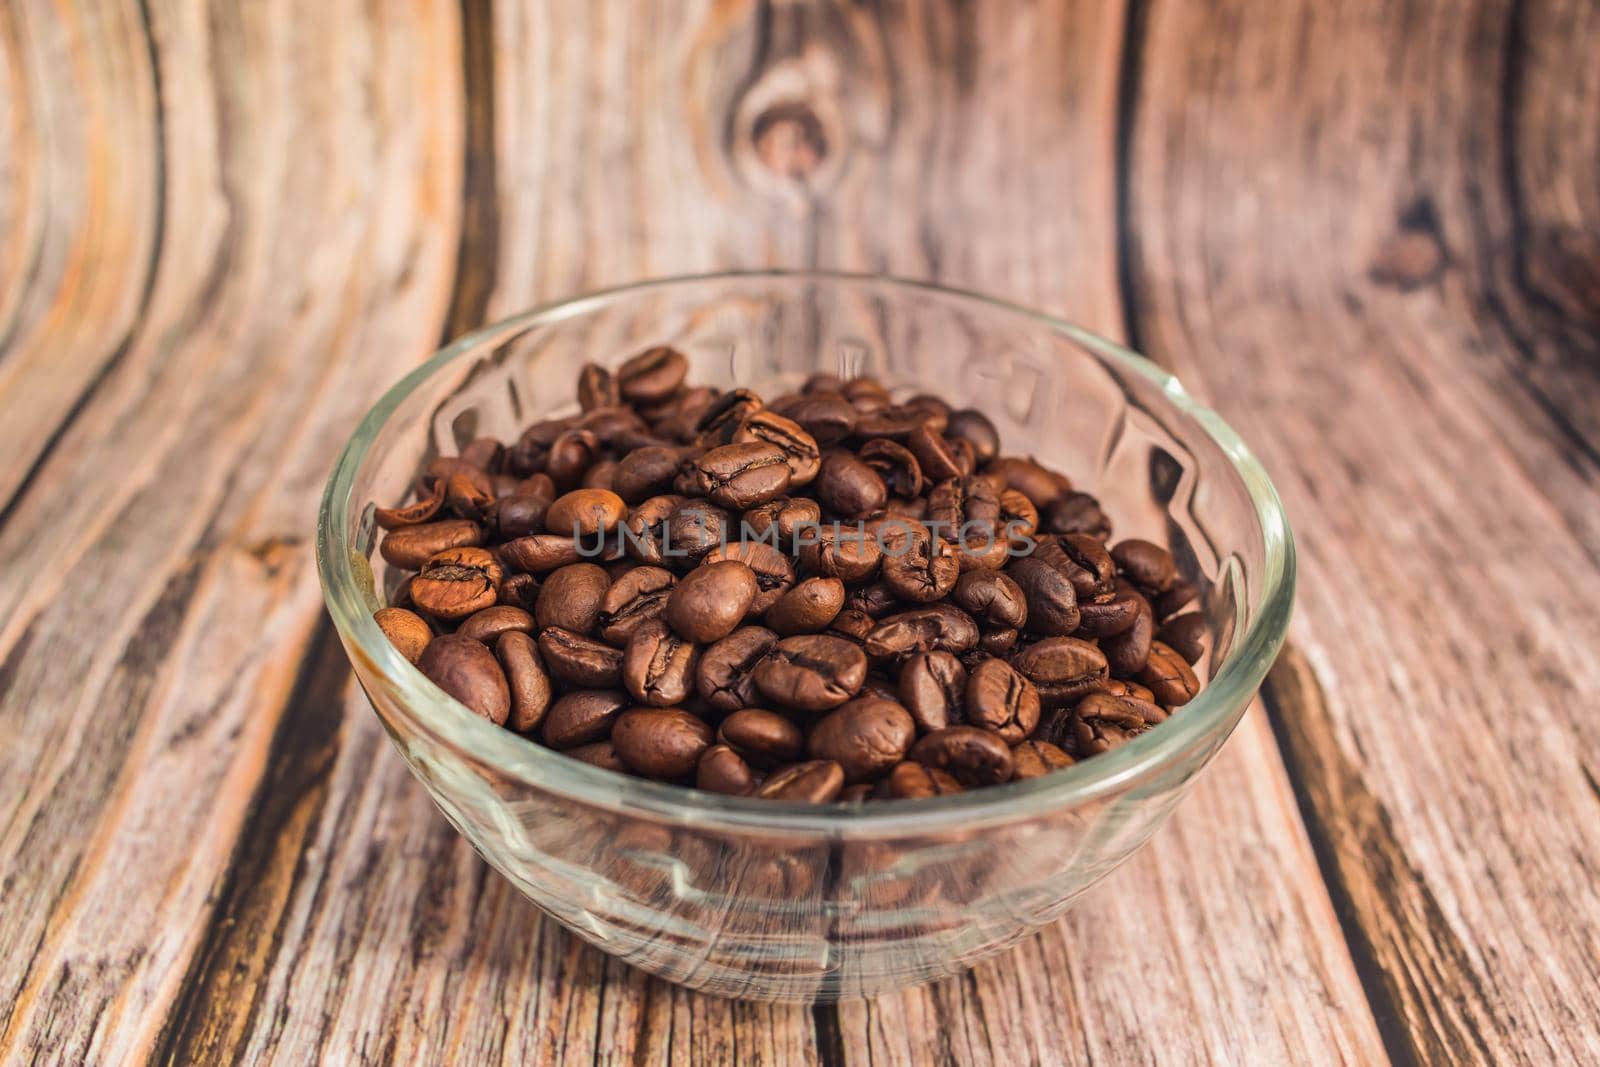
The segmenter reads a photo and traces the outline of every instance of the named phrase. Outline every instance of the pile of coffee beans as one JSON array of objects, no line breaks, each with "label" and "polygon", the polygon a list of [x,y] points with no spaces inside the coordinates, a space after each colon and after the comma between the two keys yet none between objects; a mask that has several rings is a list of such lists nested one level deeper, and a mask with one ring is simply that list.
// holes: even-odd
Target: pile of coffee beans
[{"label": "pile of coffee beans", "polygon": [[1110,750],[1160,723],[1196,695],[1207,626],[1189,606],[1197,592],[1163,546],[1139,539],[1112,541],[1112,524],[1095,498],[1029,457],[1005,453],[991,419],[924,394],[897,401],[877,379],[816,376],[781,397],[688,385],[685,355],[656,346],[611,369],[586,364],[577,381],[581,413],[533,424],[511,445],[486,437],[426,465],[411,503],[375,510],[384,560],[410,573],[375,619],[397,648],[440,688],[483,717],[570,756],[611,770],[728,794],[817,803],[937,796],[1042,775]]}]

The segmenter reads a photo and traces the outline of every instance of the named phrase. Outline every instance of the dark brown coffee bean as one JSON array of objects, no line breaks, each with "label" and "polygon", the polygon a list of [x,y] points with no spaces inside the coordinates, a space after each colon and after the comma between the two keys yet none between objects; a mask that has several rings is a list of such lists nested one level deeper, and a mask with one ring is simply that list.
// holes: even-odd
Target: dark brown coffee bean
[{"label": "dark brown coffee bean", "polygon": [[442,690],[477,714],[498,725],[504,724],[509,714],[511,697],[506,677],[494,655],[482,642],[457,634],[445,634],[433,639],[421,653],[417,665],[420,671]]},{"label": "dark brown coffee bean", "polygon": [[937,535],[945,540],[958,545],[992,544],[996,541],[1000,512],[998,493],[991,481],[985,477],[974,476],[939,482],[929,491],[927,521]]},{"label": "dark brown coffee bean", "polygon": [[616,383],[622,399],[635,403],[659,402],[671,396],[684,382],[688,369],[688,360],[683,354],[667,346],[658,346],[646,350],[625,361],[615,372]]},{"label": "dark brown coffee bean", "polygon": [[767,778],[754,795],[762,798],[793,803],[826,804],[835,801],[845,785],[843,769],[835,762],[828,760],[814,760],[784,767]]},{"label": "dark brown coffee bean", "polygon": [[734,435],[734,443],[756,442],[769,444],[781,449],[790,471],[790,487],[797,487],[807,485],[816,478],[820,468],[820,450],[814,438],[794,421],[769,410],[764,410],[747,417]]},{"label": "dark brown coffee bean", "polygon": [[721,394],[718,390],[703,386],[686,389],[676,395],[663,412],[652,416],[650,424],[655,433],[672,442],[687,443],[695,441],[697,424]]},{"label": "dark brown coffee bean", "polygon": [[876,472],[884,482],[888,493],[897,498],[918,498],[926,484],[923,469],[916,456],[905,446],[885,438],[874,438],[864,443],[857,454],[857,458]]},{"label": "dark brown coffee bean", "polygon": [[843,768],[847,784],[875,779],[902,760],[915,737],[915,725],[907,710],[891,700],[867,697],[850,701],[821,718],[812,728],[807,740],[808,753],[815,759],[833,760]]},{"label": "dark brown coffee bean", "polygon": [[620,391],[611,372],[606,368],[594,363],[587,363],[581,368],[578,379],[577,392],[580,408],[585,412],[619,404],[621,400]]},{"label": "dark brown coffee bean", "polygon": [[925,766],[921,763],[906,761],[893,767],[880,785],[880,795],[890,799],[922,799],[965,792],[964,787],[953,776],[938,768]]},{"label": "dark brown coffee bean", "polygon": [[833,514],[846,519],[858,518],[881,510],[888,498],[887,487],[877,471],[849,453],[834,451],[823,457],[819,474],[815,483],[817,497],[824,507]]},{"label": "dark brown coffee bean", "polygon": [[963,475],[957,452],[941,433],[924,423],[912,431],[906,439],[906,446],[916,458],[925,477],[934,482],[956,479]]},{"label": "dark brown coffee bean", "polygon": [[960,576],[960,565],[955,552],[947,542],[931,536],[923,526],[890,519],[879,526],[877,534],[883,553],[881,572],[884,584],[901,599],[915,603],[927,603],[945,598],[954,589]]},{"label": "dark brown coffee bean", "polygon": [[856,587],[848,591],[846,599],[846,608],[860,611],[875,619],[906,607],[883,582],[878,582]]},{"label": "dark brown coffee bean", "polygon": [[556,534],[537,534],[518,538],[500,546],[499,555],[507,567],[521,572],[539,574],[579,562],[582,558],[578,550],[578,546],[569,533],[565,536]]},{"label": "dark brown coffee bean", "polygon": [[799,758],[805,748],[805,738],[800,728],[782,715],[761,708],[746,708],[732,712],[720,725],[717,736],[718,741],[730,747],[753,766],[768,768],[789,763]]},{"label": "dark brown coffee bean", "polygon": [[790,485],[790,470],[784,450],[764,442],[742,442],[713,448],[699,456],[694,463],[696,489],[715,503],[730,509],[741,511],[783,495]]},{"label": "dark brown coffee bean", "polygon": [[1004,783],[1012,777],[1014,761],[1010,747],[994,732],[973,726],[952,726],[926,735],[916,742],[909,751],[910,760],[946,772],[968,787],[979,787]]},{"label": "dark brown coffee bean", "polygon": [[959,655],[974,648],[978,640],[978,627],[966,613],[947,603],[939,603],[888,616],[881,620],[864,641],[866,653],[877,659],[899,659],[920,652],[940,650]]},{"label": "dark brown coffee bean", "polygon": [[1124,632],[1100,639],[1100,645],[1106,656],[1111,674],[1120,677],[1130,677],[1139,673],[1146,665],[1154,636],[1155,626],[1153,612],[1145,598],[1136,594],[1131,594],[1137,598],[1139,610],[1133,625]]},{"label": "dark brown coffee bean", "polygon": [[1005,661],[992,658],[980,664],[970,672],[966,692],[966,719],[968,723],[992,730],[1011,746],[1023,741],[1037,726],[1041,711],[1040,697],[1032,683]]},{"label": "dark brown coffee bean", "polygon": [[860,647],[840,637],[823,634],[783,638],[754,668],[754,679],[758,689],[768,700],[782,707],[809,712],[819,712],[841,705],[859,692],[865,681],[867,670],[866,656]]},{"label": "dark brown coffee bean", "polygon": [[943,398],[935,394],[925,392],[917,394],[904,401],[903,405],[906,409],[927,412],[941,433],[947,424],[952,408]]},{"label": "dark brown coffee bean", "polygon": [[558,628],[544,629],[537,640],[548,671],[567,684],[591,689],[611,689],[621,685],[622,651],[582,635]]},{"label": "dark brown coffee bean", "polygon": [[535,621],[529,612],[519,607],[497,604],[481,610],[468,617],[461,623],[456,632],[484,642],[493,646],[502,634],[513,631],[531,633]]},{"label": "dark brown coffee bean", "polygon": [[744,626],[707,648],[701,656],[696,673],[696,688],[709,707],[716,711],[731,711],[750,706],[757,700],[757,689],[752,675],[756,666],[777,643],[778,637],[772,631],[756,626]]},{"label": "dark brown coffee bean", "polygon": [[379,546],[380,555],[390,564],[412,570],[420,569],[432,556],[454,548],[474,547],[483,545],[483,529],[475,522],[463,519],[448,519],[394,529],[385,536]]},{"label": "dark brown coffee bean", "polygon": [[1208,628],[1204,615],[1198,611],[1171,617],[1161,627],[1156,638],[1178,653],[1190,665],[1196,664],[1204,655]]},{"label": "dark brown coffee bean", "polygon": [[1195,583],[1180,576],[1167,590],[1158,594],[1152,605],[1159,620],[1169,620],[1195,600],[1199,593],[1199,588]]},{"label": "dark brown coffee bean", "polygon": [[663,547],[667,540],[668,521],[673,511],[684,502],[684,498],[673,495],[660,495],[648,499],[632,508],[623,526],[621,536],[624,549],[630,557],[643,563],[664,564]]},{"label": "dark brown coffee bean", "polygon": [[1110,521],[1101,508],[1099,502],[1091,495],[1079,492],[1071,492],[1063,495],[1043,512],[1048,530],[1056,534],[1081,534],[1092,537],[1103,542],[1109,539],[1112,529]]},{"label": "dark brown coffee bean", "polygon": [[904,444],[914,431],[929,420],[929,412],[895,405],[865,410],[858,404],[857,409],[859,413],[855,433],[858,438],[888,438]]},{"label": "dark brown coffee bean", "polygon": [[680,704],[692,694],[699,651],[696,645],[677,636],[664,621],[655,618],[640,625],[628,640],[623,656],[622,671],[624,686],[638,703],[649,706],[664,707]]},{"label": "dark brown coffee bean", "polygon": [[769,628],[782,635],[817,632],[826,629],[842,608],[845,595],[844,583],[837,578],[813,577],[799,582],[782,595],[775,604],[764,613],[763,620]]},{"label": "dark brown coffee bean", "polygon": [[1064,486],[1058,477],[1030,457],[1006,456],[990,461],[984,472],[1000,479],[999,489],[1013,489],[1022,492],[1043,513],[1071,486]]},{"label": "dark brown coffee bean", "polygon": [[596,622],[601,639],[612,645],[624,646],[641,625],[660,616],[676,579],[670,571],[660,567],[636,566],[617,577],[605,591]]},{"label": "dark brown coffee bean", "polygon": [[508,453],[507,466],[511,473],[524,477],[543,470],[547,462],[550,447],[557,438],[573,426],[576,420],[572,418],[545,419],[528,427]]},{"label": "dark brown coffee bean", "polygon": [[945,432],[948,437],[966,440],[972,446],[976,463],[986,464],[995,458],[999,450],[999,435],[992,421],[981,412],[971,408],[951,411]]},{"label": "dark brown coffee bean", "polygon": [[1152,641],[1146,666],[1136,676],[1137,681],[1150,689],[1160,703],[1170,708],[1188,703],[1197,693],[1200,687],[1199,680],[1186,660],[1177,651],[1160,641]]},{"label": "dark brown coffee bean", "polygon": [[747,610],[750,615],[765,614],[793,586],[795,579],[794,567],[788,556],[769,544],[759,541],[734,541],[709,551],[703,559],[703,564],[726,561],[739,561],[751,569],[757,584],[757,591]]},{"label": "dark brown coffee bean", "polygon": [[661,548],[665,562],[676,567],[691,566],[709,551],[729,541],[736,527],[730,515],[722,509],[704,500],[685,500],[672,509],[666,522]]},{"label": "dark brown coffee bean", "polygon": [[558,569],[544,579],[534,613],[539,629],[557,627],[574,633],[587,635],[593,632],[597,624],[610,583],[606,571],[595,563],[575,563]]},{"label": "dark brown coffee bean", "polygon": [[681,456],[680,450],[673,447],[655,446],[635,449],[627,453],[618,463],[612,485],[613,490],[628,504],[638,504],[649,498],[666,492],[671,486],[678,469]]},{"label": "dark brown coffee bean", "polygon": [[1090,756],[1106,752],[1121,745],[1156,724],[1164,715],[1159,708],[1134,699],[1095,692],[1081,700],[1075,708],[1073,722],[1076,749],[1080,755]]},{"label": "dark brown coffee bean", "polygon": [[436,518],[445,502],[445,487],[443,482],[434,482],[429,491],[421,494],[416,502],[396,508],[374,508],[374,520],[379,527],[387,531],[423,524]]},{"label": "dark brown coffee bean", "polygon": [[781,405],[775,402],[772,408],[797,423],[811,435],[820,447],[829,447],[842,441],[854,431],[857,415],[854,407],[839,394],[826,392],[809,392],[786,398]]},{"label": "dark brown coffee bean", "polygon": [[864,641],[865,637],[876,626],[876,620],[862,611],[846,608],[839,613],[829,626],[830,632],[841,634],[855,641]]},{"label": "dark brown coffee bean", "polygon": [[671,590],[662,616],[682,638],[702,644],[717,641],[733,632],[746,615],[758,590],[755,574],[745,563],[734,560],[723,560],[705,564],[688,572]]},{"label": "dark brown coffee bean", "polygon": [[569,749],[564,752],[565,756],[608,770],[624,774],[628,773],[628,769],[618,757],[614,746],[609,739]]},{"label": "dark brown coffee bean", "polygon": [[510,716],[506,725],[520,733],[531,732],[541,724],[553,698],[553,687],[533,637],[525,631],[509,630],[500,635],[495,644],[495,653],[507,678],[511,702]]},{"label": "dark brown coffee bean", "polygon": [[433,633],[427,622],[410,610],[398,607],[385,607],[374,613],[374,619],[389,640],[406,660],[416,665],[422,653],[433,638]]},{"label": "dark brown coffee bean", "polygon": [[803,567],[819,575],[838,578],[847,583],[866,581],[878,571],[882,561],[882,552],[876,537],[858,524],[838,524],[830,523],[809,531],[802,531],[799,556]]},{"label": "dark brown coffee bean", "polygon": [[646,777],[658,779],[677,779],[693,773],[701,756],[712,744],[713,736],[710,727],[700,719],[678,708],[633,707],[619,716],[612,729],[611,740],[621,761],[631,770]]},{"label": "dark brown coffee bean", "polygon": [[796,532],[816,526],[821,520],[820,504],[808,497],[781,497],[748,510],[742,515],[740,540],[762,540],[771,544],[776,537],[776,548],[785,553],[796,551]]},{"label": "dark brown coffee bean", "polygon": [[497,602],[502,605],[518,607],[531,613],[536,605],[539,583],[535,577],[527,573],[508,572],[502,578],[497,594]]},{"label": "dark brown coffee bean", "polygon": [[738,388],[718,394],[705,408],[695,426],[695,440],[699,445],[709,449],[733,443],[735,437],[745,420],[763,409],[762,399],[751,390]]},{"label": "dark brown coffee bean", "polygon": [[493,496],[493,480],[491,475],[476,464],[459,456],[448,456],[431,459],[418,481],[419,496],[441,484],[445,486],[447,507],[449,503],[449,481],[458,475],[470,483],[473,494]]},{"label": "dark brown coffee bean", "polygon": [[1062,572],[1072,584],[1080,602],[1086,602],[1111,591],[1115,572],[1115,564],[1102,542],[1085,534],[1066,534],[1061,536],[1049,535],[1039,540],[1034,556]]},{"label": "dark brown coffee bean", "polygon": [[1108,666],[1103,652],[1093,643],[1071,637],[1051,637],[1036,642],[1013,654],[1011,664],[1034,684],[1045,707],[1057,707],[1074,702],[1084,695],[1100,688],[1107,678]]},{"label": "dark brown coffee bean", "polygon": [[1031,632],[1047,636],[1064,636],[1073,633],[1080,625],[1080,611],[1073,586],[1065,575],[1038,559],[1028,557],[1012,561],[1006,572],[1022,592],[1027,604],[1026,628]]},{"label": "dark brown coffee bean", "polygon": [[899,672],[897,690],[899,700],[923,732],[930,732],[966,722],[965,705],[968,676],[965,668],[957,657],[947,652],[935,651],[915,654],[906,661]]},{"label": "dark brown coffee bean", "polygon": [[[626,451],[635,448],[669,443],[652,434],[638,412],[626,406],[612,406],[593,410],[582,415],[568,430],[580,430],[592,434],[602,448]],[[552,443],[552,464],[555,447]]]},{"label": "dark brown coffee bean", "polygon": [[565,694],[556,700],[547,711],[540,731],[543,741],[553,749],[563,750],[595,742],[609,735],[616,720],[631,704],[627,694],[617,689],[579,689]]},{"label": "dark brown coffee bean", "polygon": [[1019,781],[1031,779],[1071,766],[1076,762],[1074,758],[1059,747],[1047,741],[1030,740],[1022,742],[1012,748],[1014,767],[1011,781]]},{"label": "dark brown coffee bean", "polygon": [[550,502],[549,498],[528,494],[515,493],[497,499],[485,518],[490,528],[499,539],[506,540],[544,531],[546,516]]},{"label": "dark brown coffee bean", "polygon": [[411,583],[410,596],[416,608],[438,619],[458,620],[495,604],[503,571],[492,553],[483,548],[467,547],[446,550],[429,558]]},{"label": "dark brown coffee bean", "polygon": [[1102,638],[1125,632],[1135,625],[1141,610],[1142,598],[1130,591],[1119,591],[1079,605],[1080,622],[1076,634],[1081,637]]},{"label": "dark brown coffee bean", "polygon": [[622,523],[627,513],[626,505],[616,493],[599,489],[576,489],[557,498],[551,504],[546,514],[546,528],[549,534],[588,539],[591,543],[598,532],[611,530]]},{"label": "dark brown coffee bean", "polygon": [[699,758],[696,769],[696,788],[713,793],[738,796],[748,795],[756,789],[759,780],[749,764],[733,749],[723,744],[717,744],[707,749]]},{"label": "dark brown coffee bean", "polygon": [[1130,538],[1117,543],[1111,550],[1111,554],[1121,572],[1137,586],[1157,593],[1166,591],[1178,578],[1177,568],[1172,556],[1165,548],[1145,540]]},{"label": "dark brown coffee bean", "polygon": [[1038,528],[1039,517],[1036,509],[1029,499],[1018,491],[1008,489],[999,493],[1000,517],[1000,530],[1015,548],[1026,550],[1032,546],[1032,539]]},{"label": "dark brown coffee bean", "polygon": [[953,590],[952,600],[982,624],[996,627],[1014,629],[1022,627],[1028,620],[1028,606],[1024,591],[1006,573],[990,570],[973,570],[961,575]]},{"label": "dark brown coffee bean", "polygon": [[599,438],[589,430],[571,429],[562,434],[551,446],[544,470],[552,479],[559,491],[577,489],[585,473],[596,460],[602,447]]},{"label": "dark brown coffee bean", "polygon": [[978,650],[989,655],[1007,657],[1016,647],[1020,638],[1019,631],[1012,628],[981,630]]}]

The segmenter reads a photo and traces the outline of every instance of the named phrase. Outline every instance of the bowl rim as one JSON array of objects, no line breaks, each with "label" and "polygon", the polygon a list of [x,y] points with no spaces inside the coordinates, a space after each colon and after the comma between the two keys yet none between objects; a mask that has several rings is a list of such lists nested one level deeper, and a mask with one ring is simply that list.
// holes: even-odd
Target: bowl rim
[{"label": "bowl rim", "polygon": [[[329,614],[352,659],[358,653],[392,690],[411,728],[505,778],[613,811],[652,815],[662,821],[729,830],[851,837],[961,830],[1077,807],[1158,774],[1214,737],[1218,749],[1246,710],[1285,640],[1293,603],[1296,563],[1293,538],[1281,501],[1265,471],[1235,431],[1218,414],[1196,401],[1176,378],[1145,357],[1069,321],[976,291],[887,275],[843,271],[766,269],[678,275],[630,283],[536,306],[473,330],[444,346],[387,390],[362,418],[332,468],[319,509],[316,539],[318,573]],[[1179,411],[1199,424],[1228,459],[1256,512],[1265,554],[1260,609],[1212,678],[1182,713],[1119,748],[1049,775],[944,797],[878,801],[863,805],[810,805],[722,795],[626,776],[570,758],[478,716],[433,684],[390,643],[372,617],[366,591],[351,563],[353,547],[346,538],[353,483],[374,439],[404,400],[443,367],[497,335],[577,317],[614,302],[658,290],[760,280],[853,287],[885,287],[1022,318],[1153,382]]]}]

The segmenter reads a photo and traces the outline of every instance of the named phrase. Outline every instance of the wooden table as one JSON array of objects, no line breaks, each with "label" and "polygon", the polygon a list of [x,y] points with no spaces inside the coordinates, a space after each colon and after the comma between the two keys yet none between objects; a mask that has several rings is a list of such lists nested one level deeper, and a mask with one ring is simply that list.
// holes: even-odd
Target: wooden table
[{"label": "wooden table", "polygon": [[[1600,1061],[1600,7],[1591,0],[838,3],[592,0],[535,4],[23,0],[0,8],[0,958],[0,1055],[13,1062],[282,1061],[926,1064],[930,1063]],[[309,545],[317,497],[335,451],[378,392],[448,336],[531,303],[651,275],[761,265],[848,267],[966,284],[1065,314],[1141,347],[1211,399],[1257,449],[1287,500],[1303,556],[1293,647],[1224,753],[1154,843],[1055,926],[964,977],[863,1003],[813,1009],[718,1002],[650,979],[575,942],[483,866],[410,778],[353,686],[321,606]]]}]

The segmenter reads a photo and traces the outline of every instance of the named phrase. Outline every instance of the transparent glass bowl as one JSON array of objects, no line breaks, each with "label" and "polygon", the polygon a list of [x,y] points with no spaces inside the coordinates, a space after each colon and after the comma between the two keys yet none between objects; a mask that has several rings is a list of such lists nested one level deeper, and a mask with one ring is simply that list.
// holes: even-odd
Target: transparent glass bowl
[{"label": "transparent glass bowl", "polygon": [[[395,744],[446,816],[492,866],[575,934],[642,969],[697,989],[740,998],[807,1001],[866,995],[960,971],[1050,921],[1147,841],[1238,722],[1280,647],[1291,611],[1294,565],[1291,536],[1275,490],[1234,432],[1149,361],[1063,322],[976,295],[876,277],[809,273],[753,273],[674,279],[631,286],[527,312],[459,339],[401,381],[366,416],[336,464],[319,514],[318,563],[327,605],[359,679]],[[1120,748],[1043,778],[936,799],[818,807],[727,797],[618,775],[560,755],[476,716],[432,685],[391,646],[370,616],[401,578],[377,556],[373,502],[398,503],[423,463],[485,433],[511,440],[532,420],[575,410],[575,371],[585,359],[614,364],[646,346],[666,342],[688,354],[693,382],[781,391],[816,371],[876,374],[904,394],[929,390],[992,415],[1008,452],[1034,454],[1101,498],[1118,538],[1138,535],[1170,544],[1185,575],[1201,584],[1212,649],[1197,669],[1207,686],[1169,721]]]}]

